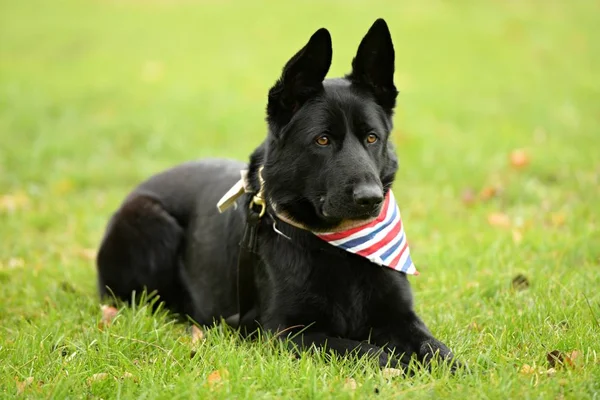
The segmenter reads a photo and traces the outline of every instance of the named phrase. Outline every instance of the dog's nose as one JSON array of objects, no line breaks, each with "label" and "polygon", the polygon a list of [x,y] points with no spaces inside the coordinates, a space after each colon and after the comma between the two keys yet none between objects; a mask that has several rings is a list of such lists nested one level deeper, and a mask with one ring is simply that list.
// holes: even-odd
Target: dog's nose
[{"label": "dog's nose", "polygon": [[355,188],[353,193],[355,204],[362,206],[368,206],[372,207],[377,205],[383,201],[383,194],[382,190],[378,185],[372,184],[363,184]]}]

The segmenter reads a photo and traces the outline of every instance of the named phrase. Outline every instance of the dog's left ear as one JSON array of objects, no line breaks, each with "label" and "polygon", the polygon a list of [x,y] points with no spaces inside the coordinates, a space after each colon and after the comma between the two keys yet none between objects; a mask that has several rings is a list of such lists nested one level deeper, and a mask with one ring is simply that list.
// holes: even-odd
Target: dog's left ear
[{"label": "dog's left ear", "polygon": [[390,32],[386,22],[382,19],[377,19],[360,43],[357,53],[352,63],[352,72],[346,77],[354,84],[365,88],[373,94],[378,104],[383,107],[388,114],[392,113],[395,105],[398,92],[394,84],[393,77],[394,75],[395,53]]},{"label": "dog's left ear", "polygon": [[269,91],[267,111],[270,122],[273,122],[280,127],[288,123],[297,110],[309,99],[323,90],[322,83],[330,67],[332,59],[332,43],[329,31],[322,27],[313,34],[307,44],[290,59],[283,69],[281,77]]}]

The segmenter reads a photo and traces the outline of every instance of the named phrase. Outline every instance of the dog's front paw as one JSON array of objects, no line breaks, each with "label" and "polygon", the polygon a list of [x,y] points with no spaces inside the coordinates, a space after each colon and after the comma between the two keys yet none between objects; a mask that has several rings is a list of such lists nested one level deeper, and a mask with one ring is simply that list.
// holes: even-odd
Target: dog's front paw
[{"label": "dog's front paw", "polygon": [[443,343],[435,339],[430,339],[421,344],[418,355],[420,359],[427,368],[430,368],[432,360],[444,363],[450,367],[452,373],[455,373],[459,368],[464,368],[464,364],[457,360],[451,350]]}]

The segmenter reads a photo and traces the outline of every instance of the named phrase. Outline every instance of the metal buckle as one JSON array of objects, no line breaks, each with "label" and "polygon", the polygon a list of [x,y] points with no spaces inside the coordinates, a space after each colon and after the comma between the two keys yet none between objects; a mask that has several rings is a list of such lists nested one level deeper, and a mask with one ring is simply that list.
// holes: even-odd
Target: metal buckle
[{"label": "metal buckle", "polygon": [[261,207],[258,215],[259,219],[263,217],[266,211],[266,204],[263,193],[264,189],[264,180],[262,176],[262,173],[264,166],[261,166],[258,171],[258,176],[260,187],[259,192],[255,195],[253,197],[249,204],[250,210],[256,205]]}]

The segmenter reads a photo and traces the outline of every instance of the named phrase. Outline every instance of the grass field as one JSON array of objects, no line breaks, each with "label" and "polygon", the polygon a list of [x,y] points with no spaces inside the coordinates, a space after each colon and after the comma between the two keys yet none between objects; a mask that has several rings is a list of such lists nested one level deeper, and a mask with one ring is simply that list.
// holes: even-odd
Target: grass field
[{"label": "grass field", "polygon": [[[580,399],[600,397],[600,3],[596,1],[357,1],[297,2],[81,0],[31,1],[0,0],[0,396],[39,398],[368,398],[519,398]],[[99,328],[101,313],[95,285],[94,253],[108,218],[129,190],[141,179],[184,160],[207,156],[224,156],[244,159],[265,136],[264,114],[266,93],[289,57],[322,25],[330,28],[335,46],[331,77],[346,73],[360,39],[377,16],[386,17],[392,31],[397,53],[396,83],[401,91],[394,135],[402,165],[394,188],[421,276],[412,279],[419,315],[469,366],[470,372],[453,376],[440,369],[408,379],[386,377],[373,364],[306,355],[298,361],[272,341],[245,344],[226,328],[207,330],[205,342],[194,344],[188,331],[163,313],[153,316],[146,308],[122,309],[110,327]],[[547,354],[559,350],[565,365],[549,365]],[[513,280],[520,273],[528,282],[514,287]]]}]

